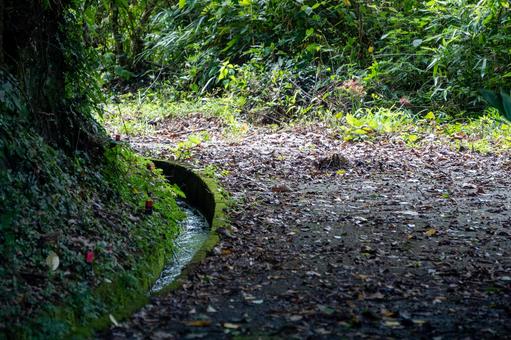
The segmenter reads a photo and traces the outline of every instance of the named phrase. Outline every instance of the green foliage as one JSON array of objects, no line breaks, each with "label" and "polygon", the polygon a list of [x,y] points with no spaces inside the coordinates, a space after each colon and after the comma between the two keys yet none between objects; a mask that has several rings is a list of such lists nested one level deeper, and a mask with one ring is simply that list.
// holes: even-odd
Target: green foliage
[{"label": "green foliage", "polygon": [[403,13],[396,13],[390,20],[386,31],[378,43],[375,58],[379,72],[375,79],[392,85],[386,90],[395,91],[410,90],[419,93],[419,105],[428,105],[430,101],[450,106],[472,109],[480,107],[477,91],[481,88],[499,88],[504,86],[511,61],[509,50],[511,46],[511,12],[508,2],[491,0],[478,1],[464,0],[438,1],[420,2],[412,7],[410,11]]},{"label": "green foliage", "polygon": [[434,143],[451,145],[454,149],[484,153],[505,151],[511,149],[511,126],[497,119],[498,115],[491,112],[476,118],[470,118],[456,119],[456,117],[439,117],[431,111],[421,117],[416,116],[405,110],[391,110],[384,108],[376,109],[361,109],[353,114],[339,115],[332,117],[331,125],[338,129],[340,136],[343,140],[351,142],[368,141],[375,141],[380,139],[401,141],[412,147]]},{"label": "green foliage", "polygon": [[160,123],[167,119],[182,117],[199,112],[206,117],[213,117],[221,119],[225,126],[223,133],[233,135],[243,134],[248,127],[238,119],[247,101],[241,97],[216,97],[188,98],[180,99],[180,94],[166,83],[162,83],[160,88],[156,89],[139,90],[136,94],[130,93],[118,96],[112,95],[110,102],[106,105],[104,114],[96,117],[109,131],[130,136],[150,135],[154,133]]},{"label": "green foliage", "polygon": [[509,2],[500,0],[408,1],[328,0],[324,1],[264,0],[200,0],[176,1],[171,5],[157,0],[136,2],[103,0],[90,2],[84,13],[95,49],[102,55],[102,77],[106,81],[138,79],[144,85],[165,81],[174,89],[198,97],[227,91],[247,100],[243,112],[258,122],[277,123],[293,118],[322,116],[325,112],[354,111],[360,108],[378,106],[391,107],[399,105],[401,98],[406,97],[416,113],[431,109],[449,114],[459,111],[480,112],[482,105],[478,91],[482,88],[493,90],[505,88],[510,77],[511,13]]},{"label": "green foliage", "polygon": [[[108,282],[117,282],[119,277],[130,275],[137,280],[148,280],[147,270],[138,273],[140,266],[146,264],[151,253],[161,262],[172,254],[172,240],[179,232],[177,221],[182,215],[174,199],[181,192],[167,183],[161,174],[148,170],[145,161],[120,144],[106,150],[106,163],[96,163],[85,153],[78,153],[72,156],[50,146],[33,130],[12,117],[0,116],[0,200],[4,203],[0,211],[0,252],[3,256],[0,271],[0,334],[58,337],[70,332],[72,326],[84,325],[104,314],[111,308],[104,296],[95,294],[96,288]],[[46,265],[46,258],[51,251],[60,257],[60,266],[54,272]],[[155,202],[155,213],[149,216],[144,215],[144,203],[149,194]],[[56,306],[64,306],[69,310],[55,321]],[[86,263],[85,258],[86,251],[93,251],[95,255],[94,264]],[[66,317],[70,313],[75,316],[71,320]]]},{"label": "green foliage", "polygon": [[497,93],[493,91],[487,90],[481,90],[481,95],[487,102],[491,106],[497,109],[501,115],[505,117],[506,119],[511,121],[511,96],[507,93],[503,91]]},{"label": "green foliage", "polygon": [[[105,164],[103,172],[106,181],[118,191],[122,200],[142,209],[144,204],[147,199],[151,199],[155,200],[156,209],[165,222],[172,221],[176,222],[176,210],[178,210],[175,201],[175,197],[184,197],[184,195],[178,187],[174,185],[170,185],[162,174],[160,169],[148,170],[148,166],[150,162],[139,156],[127,147],[120,144],[107,150],[105,154]],[[158,231],[161,233],[176,232],[168,229]],[[172,235],[165,235],[170,238]]]},{"label": "green foliage", "polygon": [[481,110],[478,88],[496,89],[503,87],[509,78],[511,35],[509,2],[499,0],[413,1],[291,1],[220,1],[190,0],[161,11],[152,18],[150,32],[146,37],[146,49],[142,54],[144,59],[161,66],[159,73],[172,80],[176,89],[200,96],[208,92],[229,91],[247,99],[248,106],[243,111],[258,121],[274,122],[304,116],[322,115],[324,111],[355,111],[359,108],[377,105],[389,107],[395,106],[403,96],[407,96],[417,112],[431,109],[450,113]]},{"label": "green foliage", "polygon": [[210,138],[207,132],[203,132],[199,134],[193,134],[189,135],[185,141],[179,142],[173,150],[172,150],[177,160],[183,160],[191,158],[191,150],[199,145],[204,141],[206,141]]},{"label": "green foliage", "polygon": [[229,175],[230,171],[225,169],[223,170],[219,168],[213,164],[207,164],[201,171],[201,173],[205,176],[209,178],[216,179],[218,179]]},{"label": "green foliage", "polygon": [[43,3],[39,1],[22,1],[6,0],[3,7],[5,20],[0,25],[4,38],[0,54],[6,53],[6,57],[0,60],[0,114],[14,116],[22,122],[27,122],[49,142],[69,152],[96,148],[100,142],[99,126],[92,120],[92,114],[101,98],[96,74],[93,70],[96,65],[96,52],[83,44],[82,16],[77,2],[64,3],[53,0]]},{"label": "green foliage", "polygon": [[[112,146],[92,115],[100,113],[98,104],[102,97],[99,91],[99,78],[94,70],[98,63],[96,49],[86,42],[89,38],[87,29],[90,1],[23,1],[6,0],[0,8],[1,13],[0,31],[3,35],[0,48],[0,202],[0,252],[2,256],[0,273],[0,337],[59,338],[89,331],[91,326],[104,322],[104,316],[123,309],[130,311],[137,298],[143,297],[165,260],[171,256],[174,237],[180,232],[177,221],[184,216],[175,203],[175,197],[181,194],[178,189],[169,185],[158,171],[149,170],[145,161],[122,144]],[[144,215],[144,203],[149,196],[155,201],[154,214]],[[115,1],[116,6],[125,6],[129,1]],[[59,259],[58,267],[50,267],[56,263],[48,260]],[[90,251],[95,259],[85,258]]]},{"label": "green foliage", "polygon": [[[248,101],[242,112],[261,122],[276,123],[293,118],[322,116],[325,112],[348,111],[375,106],[394,107],[405,96],[416,113],[431,109],[449,114],[459,111],[480,112],[482,105],[478,91],[482,88],[495,90],[506,87],[510,76],[511,14],[509,2],[501,0],[408,1],[328,0],[323,1],[265,0],[201,0],[175,1],[172,5],[160,0],[131,1],[89,0],[83,10],[90,43],[100,54],[103,81],[139,81],[141,85],[152,87],[163,80],[175,89],[197,97],[228,91]],[[361,91],[352,92],[354,83]]]},{"label": "green foliage", "polygon": [[[149,48],[145,51],[146,56],[164,64],[184,65],[179,77],[182,88],[188,88],[194,91],[203,91],[226,83],[228,70],[231,77],[232,65],[238,65],[257,58],[262,65],[279,60],[294,59],[300,68],[310,62],[329,65],[354,62],[364,55],[365,49],[358,45],[353,49],[353,35],[367,34],[359,31],[359,23],[363,15],[373,10],[364,5],[357,5],[352,8],[336,1],[309,2],[281,1],[230,1],[226,2],[197,0],[188,2],[185,7],[177,7],[163,11],[154,18],[154,28],[149,41]],[[336,46],[346,46],[340,52]]]}]

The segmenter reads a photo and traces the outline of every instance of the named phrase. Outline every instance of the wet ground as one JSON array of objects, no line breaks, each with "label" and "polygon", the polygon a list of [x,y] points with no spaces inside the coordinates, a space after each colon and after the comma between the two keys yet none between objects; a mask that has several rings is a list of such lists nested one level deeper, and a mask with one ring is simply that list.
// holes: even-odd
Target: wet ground
[{"label": "wet ground", "polygon": [[397,141],[384,140],[362,143],[344,143],[334,132],[320,126],[297,127],[275,131],[265,128],[258,128],[234,139],[221,137],[222,125],[217,121],[196,116],[185,120],[159,123],[157,134],[150,138],[135,138],[130,141],[143,153],[171,158],[170,149],[187,136],[187,132],[208,127],[211,139],[192,149],[193,161],[198,168],[211,164],[230,173],[219,180],[236,203],[230,211],[232,231],[222,233],[221,243],[190,276],[182,288],[163,297],[153,298],[151,303],[127,321],[102,336],[109,338],[232,338],[236,337],[313,338],[511,338],[511,164],[509,157],[452,151],[451,147],[431,144],[414,150]]}]

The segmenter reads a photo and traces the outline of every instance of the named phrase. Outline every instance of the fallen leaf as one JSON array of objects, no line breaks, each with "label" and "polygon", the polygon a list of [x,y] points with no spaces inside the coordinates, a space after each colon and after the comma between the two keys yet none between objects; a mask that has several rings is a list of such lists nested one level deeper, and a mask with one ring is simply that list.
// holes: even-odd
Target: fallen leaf
[{"label": "fallen leaf", "polygon": [[227,322],[226,321],[223,325],[224,328],[231,329],[239,329],[241,326],[238,324],[231,323]]},{"label": "fallen leaf", "polygon": [[429,228],[425,233],[426,236],[431,237],[437,234],[437,230],[433,228]]},{"label": "fallen leaf", "polygon": [[335,313],[335,309],[332,308],[327,306],[321,305],[319,305],[318,308],[321,312],[327,315],[331,315]]},{"label": "fallen leaf", "polygon": [[378,292],[375,293],[368,296],[367,295],[367,299],[372,299],[379,300],[384,299],[384,295],[382,293]]},{"label": "fallen leaf", "polygon": [[389,320],[387,321],[385,321],[384,324],[386,327],[394,328],[398,328],[401,327],[401,323],[399,321]]},{"label": "fallen leaf", "polygon": [[295,322],[299,321],[303,319],[303,316],[299,315],[291,315],[289,318],[290,321]]},{"label": "fallen leaf", "polygon": [[464,182],[466,183],[462,183],[461,187],[465,189],[476,189],[478,188],[477,185],[470,183]]},{"label": "fallen leaf", "polygon": [[326,335],[331,334],[331,332],[324,328],[317,328],[319,329],[315,329],[315,332],[321,335]]},{"label": "fallen leaf", "polygon": [[90,264],[92,264],[94,261],[94,252],[92,251],[87,251],[85,258],[86,262]]},{"label": "fallen leaf", "polygon": [[409,210],[405,210],[407,211],[396,211],[396,213],[403,215],[414,216],[418,216],[419,214],[418,212]]},{"label": "fallen leaf", "polygon": [[443,302],[447,300],[447,298],[443,296],[438,296],[434,298],[433,303],[434,304],[442,303]]},{"label": "fallen leaf", "polygon": [[271,188],[272,192],[281,193],[286,192],[290,192],[291,190],[288,186],[284,184],[279,184],[281,185],[276,185]]},{"label": "fallen leaf", "polygon": [[399,313],[398,313],[394,311],[383,309],[381,312],[384,317],[394,318],[398,316]]},{"label": "fallen leaf", "polygon": [[51,251],[50,252],[46,259],[46,263],[50,269],[50,270],[55,271],[59,266],[60,261],[58,256],[55,252]]},{"label": "fallen leaf", "polygon": [[242,292],[243,298],[248,301],[255,300],[256,298],[252,295],[251,294]]},{"label": "fallen leaf", "polygon": [[222,249],[221,254],[225,256],[225,255],[229,255],[232,254],[232,250],[230,249]]},{"label": "fallen leaf", "polygon": [[411,321],[415,324],[419,325],[423,325],[427,323],[427,320],[415,319],[414,319]]},{"label": "fallen leaf", "polygon": [[115,318],[112,314],[109,314],[109,318],[112,323],[116,328],[117,326],[118,328],[119,324]]},{"label": "fallen leaf", "polygon": [[306,275],[309,276],[321,277],[321,274],[314,271],[308,271],[307,270]]},{"label": "fallen leaf", "polygon": [[368,275],[360,274],[356,274],[355,276],[356,278],[362,280],[362,281],[366,281],[370,278],[369,277]]},{"label": "fallen leaf", "polygon": [[206,327],[210,325],[211,324],[211,320],[193,320],[191,321],[185,322],[188,326],[197,327]]}]

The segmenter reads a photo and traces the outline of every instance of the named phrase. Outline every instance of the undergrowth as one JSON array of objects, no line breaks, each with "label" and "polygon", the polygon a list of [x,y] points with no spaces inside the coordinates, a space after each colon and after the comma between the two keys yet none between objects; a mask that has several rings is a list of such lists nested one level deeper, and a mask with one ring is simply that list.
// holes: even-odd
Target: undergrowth
[{"label": "undergrowth", "polygon": [[[343,107],[317,108],[289,120],[269,124],[278,128],[303,123],[320,123],[335,130],[339,138],[348,142],[372,141],[383,138],[402,141],[413,148],[430,143],[447,143],[456,149],[484,153],[505,151],[511,149],[511,137],[510,126],[499,114],[497,110],[491,108],[478,115],[467,117],[463,111],[454,116],[445,112],[424,110],[419,112],[406,107],[407,102],[389,108],[384,106],[358,107],[354,106],[343,112]],[[155,134],[161,122],[198,113],[206,117],[218,117],[225,127],[224,135],[229,138],[242,135],[250,130],[250,126],[261,124],[260,120],[254,120],[250,113],[252,106],[244,96],[240,98],[234,95],[218,97],[206,97],[193,100],[188,99],[173,101],[159,91],[148,90],[151,94],[146,97],[128,94],[118,97],[115,103],[107,104],[107,112],[100,118],[107,129],[113,133],[117,132],[131,136],[146,136]],[[210,137],[207,131],[187,134],[187,139],[172,148],[177,159],[186,159],[190,157],[192,149],[201,143],[208,141]]]},{"label": "undergrowth", "polygon": [[[274,124],[280,126],[299,121],[326,121],[339,130],[340,138],[351,141],[368,140],[389,134],[415,146],[431,140],[427,135],[433,134],[457,147],[484,152],[508,147],[508,126],[499,121],[488,123],[496,114],[483,108],[489,104],[499,108],[499,96],[508,98],[510,69],[511,6],[508,1],[496,0],[414,1],[364,1],[360,0],[328,1],[186,0],[168,6],[158,1],[145,28],[144,47],[137,59],[146,61],[144,71],[134,73],[113,85],[125,84],[123,92],[131,92],[138,83],[144,88],[136,94],[122,95],[117,105],[108,105],[105,123],[109,130],[131,135],[152,133],[159,120],[196,111],[222,117],[232,133],[246,132],[247,124]],[[129,50],[128,35],[111,40],[111,35],[102,35],[103,42],[96,50],[108,55],[114,46]],[[125,24],[145,6],[141,3],[124,8]],[[111,69],[120,62],[111,58],[100,64],[106,73],[113,74]],[[96,15],[89,23],[108,30],[107,21]],[[192,147],[193,141],[187,141],[175,152]]]},{"label": "undergrowth", "polygon": [[[433,110],[451,115],[464,111],[467,116],[479,113],[485,104],[480,95],[482,89],[507,92],[509,86],[511,7],[508,1],[496,0],[415,1],[311,0],[298,1],[292,0],[268,1],[248,0],[189,0],[176,3],[155,8],[144,37],[145,48],[138,58],[147,62],[145,72],[131,75],[131,80],[155,83],[166,81],[168,87],[200,98],[207,95],[222,93],[234,94],[247,102],[246,112],[254,119],[272,123],[295,118],[323,109],[344,111],[377,106],[390,108],[404,101],[416,112]],[[109,56],[114,46],[130,46],[128,34],[122,40],[99,38],[106,41],[96,49]],[[124,8],[127,22],[141,8],[144,3]],[[106,28],[108,21],[96,16],[89,25]],[[107,71],[117,63],[110,58],[101,64]]]},{"label": "undergrowth", "polygon": [[[0,252],[2,259],[0,272],[0,336],[19,337],[59,338],[73,333],[90,332],[90,327],[109,314],[120,315],[117,306],[129,310],[132,301],[125,301],[129,294],[142,291],[158,273],[156,268],[172,254],[172,241],[179,232],[178,221],[183,216],[175,202],[175,197],[181,194],[178,189],[168,184],[158,171],[148,169],[147,162],[121,143],[106,146],[100,162],[89,154],[77,152],[71,155],[49,145],[34,130],[7,116],[0,116],[0,201],[4,202],[0,208]],[[144,215],[144,203],[150,196],[154,201],[154,214]]]},{"label": "undergrowth", "polygon": [[165,119],[184,117],[190,114],[199,113],[207,117],[219,117],[226,125],[225,134],[241,134],[246,132],[247,126],[241,121],[242,110],[245,105],[245,99],[238,97],[205,97],[198,99],[193,97],[180,99],[166,90],[139,90],[136,94],[129,93],[116,96],[112,95],[111,99],[105,106],[103,114],[96,117],[110,132],[129,136],[142,135],[148,135],[154,132],[158,123]]},{"label": "undergrowth", "polygon": [[345,141],[352,142],[370,141],[378,139],[401,140],[411,147],[418,147],[430,144],[447,144],[460,151],[471,151],[480,153],[503,152],[511,149],[511,126],[501,118],[497,112],[490,110],[478,117],[473,118],[445,116],[438,115],[430,110],[426,115],[419,117],[404,110],[394,109],[377,108],[373,109],[362,109],[352,114],[337,114],[330,122],[339,132],[339,137]]}]

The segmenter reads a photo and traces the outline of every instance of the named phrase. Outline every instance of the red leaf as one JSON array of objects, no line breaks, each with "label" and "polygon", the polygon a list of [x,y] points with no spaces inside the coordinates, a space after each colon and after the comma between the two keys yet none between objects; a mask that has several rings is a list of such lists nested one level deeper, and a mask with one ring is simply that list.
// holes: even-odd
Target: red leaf
[{"label": "red leaf", "polygon": [[153,207],[153,201],[150,199],[148,199],[145,203],[145,208],[148,209],[152,209]]},{"label": "red leaf", "polygon": [[86,254],[85,258],[86,262],[92,264],[94,260],[94,252],[92,251],[88,251]]}]

